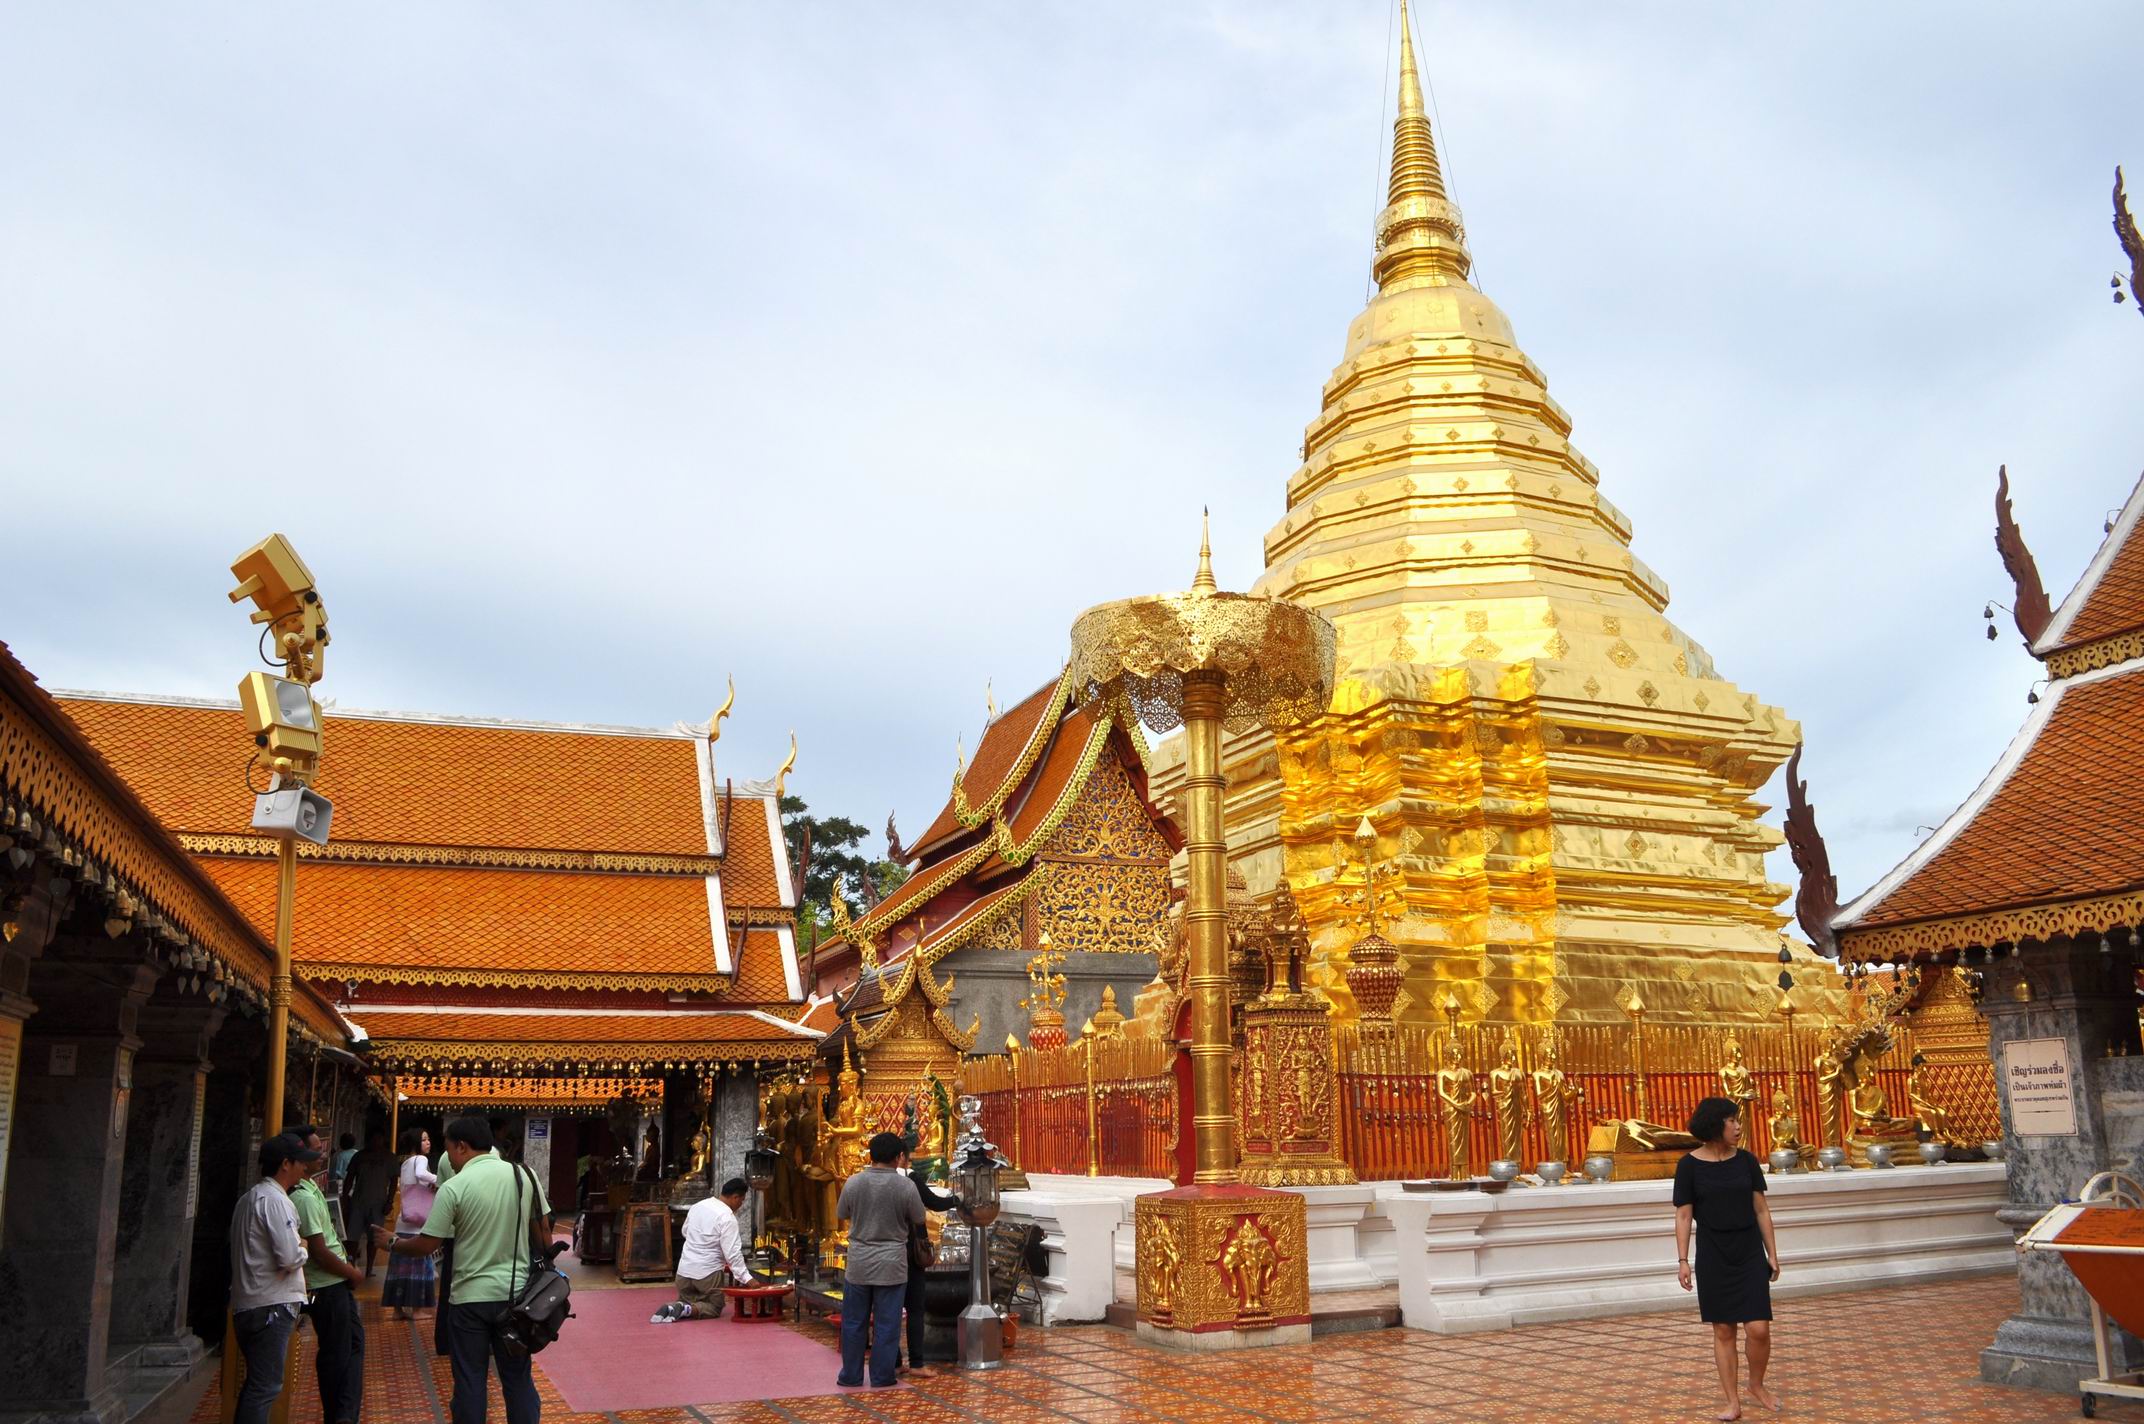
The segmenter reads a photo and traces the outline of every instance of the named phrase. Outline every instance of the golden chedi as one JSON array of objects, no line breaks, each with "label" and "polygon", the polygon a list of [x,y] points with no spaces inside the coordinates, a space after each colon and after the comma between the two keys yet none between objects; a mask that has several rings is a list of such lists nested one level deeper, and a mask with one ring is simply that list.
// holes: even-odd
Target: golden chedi
[{"label": "golden chedi", "polygon": [[[1753,797],[1797,744],[1798,724],[1720,677],[1709,654],[1666,617],[1667,586],[1631,552],[1631,524],[1601,492],[1598,470],[1570,444],[1571,425],[1499,308],[1475,286],[1459,211],[1446,192],[1403,11],[1400,89],[1387,205],[1376,220],[1375,295],[1353,323],[1287,489],[1287,513],[1265,538],[1266,571],[1253,591],[1314,607],[1338,627],[1338,683],[1328,715],[1278,736],[1239,733],[1225,745],[1229,851],[1258,896],[1286,877],[1314,930],[1313,981],[1353,1020],[1347,949],[1362,931],[1346,905],[1362,881],[1349,833],[1366,814],[1376,830],[1375,858],[1404,872],[1380,889],[1383,933],[1400,947],[1400,1022],[1437,1023],[1432,1000],[1450,985],[1473,1020],[1620,1023],[1612,995],[1635,981],[1663,1024],[1762,1021],[1772,1006],[1785,888],[1766,877],[1765,854],[1781,842]],[[1166,748],[1160,786],[1181,777]]]}]

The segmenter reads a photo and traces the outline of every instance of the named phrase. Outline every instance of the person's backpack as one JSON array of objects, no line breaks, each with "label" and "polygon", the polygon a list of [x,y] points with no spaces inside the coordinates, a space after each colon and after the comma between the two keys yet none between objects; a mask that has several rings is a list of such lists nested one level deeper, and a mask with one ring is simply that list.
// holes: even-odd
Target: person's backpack
[{"label": "person's backpack", "polygon": [[[521,1358],[541,1351],[557,1338],[565,1321],[574,1315],[570,1308],[570,1282],[552,1263],[568,1243],[553,1242],[529,1259],[527,1280],[517,1289],[510,1284],[509,1305],[494,1327],[495,1345],[505,1354]],[[515,1162],[517,1213],[525,1225],[533,1226],[533,1214],[520,1214],[522,1179],[529,1174],[526,1166]]]}]

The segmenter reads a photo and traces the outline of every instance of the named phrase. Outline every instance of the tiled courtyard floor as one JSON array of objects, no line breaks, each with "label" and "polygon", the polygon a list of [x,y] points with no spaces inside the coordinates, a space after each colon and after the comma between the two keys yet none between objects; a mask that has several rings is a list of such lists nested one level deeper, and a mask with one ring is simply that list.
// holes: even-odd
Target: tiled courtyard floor
[{"label": "tiled courtyard floor", "polygon": [[[1511,1420],[1628,1421],[1707,1419],[1715,1410],[1708,1339],[1692,1315],[1651,1316],[1539,1326],[1488,1335],[1442,1337],[1398,1328],[1330,1337],[1307,1346],[1192,1358],[1144,1346],[1128,1333],[1101,1325],[1025,1331],[1004,1369],[984,1375],[943,1375],[890,1391],[724,1405],[679,1400],[675,1408],[572,1415],[537,1365],[547,1424],[730,1424],[734,1421],[897,1421],[901,1424],[1109,1424],[1113,1421]],[[2077,1398],[1984,1385],[1977,1379],[1977,1353],[2016,1300],[2013,1280],[1996,1278],[1786,1302],[1779,1306],[1773,1376],[1791,1416],[1834,1424],[1868,1421],[2053,1421],[2079,1418]],[[450,1387],[446,1363],[429,1351],[429,1325],[388,1322],[368,1305],[367,1424],[444,1424]],[[681,1348],[752,1348],[752,1329],[725,1322],[675,1328]],[[290,1424],[319,1424],[308,1331]],[[2144,1422],[2144,1406],[2108,1404],[2101,1418]],[[214,1385],[193,1418],[200,1424],[217,1418]],[[808,1324],[798,1328],[830,1342],[833,1332]],[[494,1387],[490,1420],[505,1421]],[[1771,1417],[1751,1404],[1746,1418]]]}]

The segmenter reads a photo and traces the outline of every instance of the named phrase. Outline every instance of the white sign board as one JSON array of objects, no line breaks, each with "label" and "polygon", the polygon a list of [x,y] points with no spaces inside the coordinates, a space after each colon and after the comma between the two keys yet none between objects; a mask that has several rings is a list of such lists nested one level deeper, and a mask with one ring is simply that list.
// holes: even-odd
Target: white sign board
[{"label": "white sign board", "polygon": [[548,1188],[551,1166],[551,1120],[547,1117],[528,1117],[524,1123],[523,1161],[538,1182]]},{"label": "white sign board", "polygon": [[2019,1136],[2077,1136],[2071,1057],[2066,1040],[2055,1038],[2012,1040],[2003,1047],[2003,1083],[2010,1110],[2010,1131]]}]

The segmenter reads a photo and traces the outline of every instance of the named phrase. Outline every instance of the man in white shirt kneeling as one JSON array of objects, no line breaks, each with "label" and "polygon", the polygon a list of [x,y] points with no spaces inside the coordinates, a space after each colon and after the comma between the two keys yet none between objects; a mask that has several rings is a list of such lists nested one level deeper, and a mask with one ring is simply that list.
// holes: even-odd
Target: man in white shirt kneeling
[{"label": "man in white shirt kneeling", "polygon": [[651,1323],[668,1324],[695,1317],[719,1318],[725,1306],[724,1286],[750,1286],[754,1281],[743,1257],[737,1212],[745,1200],[747,1185],[741,1177],[725,1181],[719,1194],[694,1204],[687,1213],[683,1230],[683,1243],[675,1283],[678,1299],[662,1307],[651,1318]]}]

